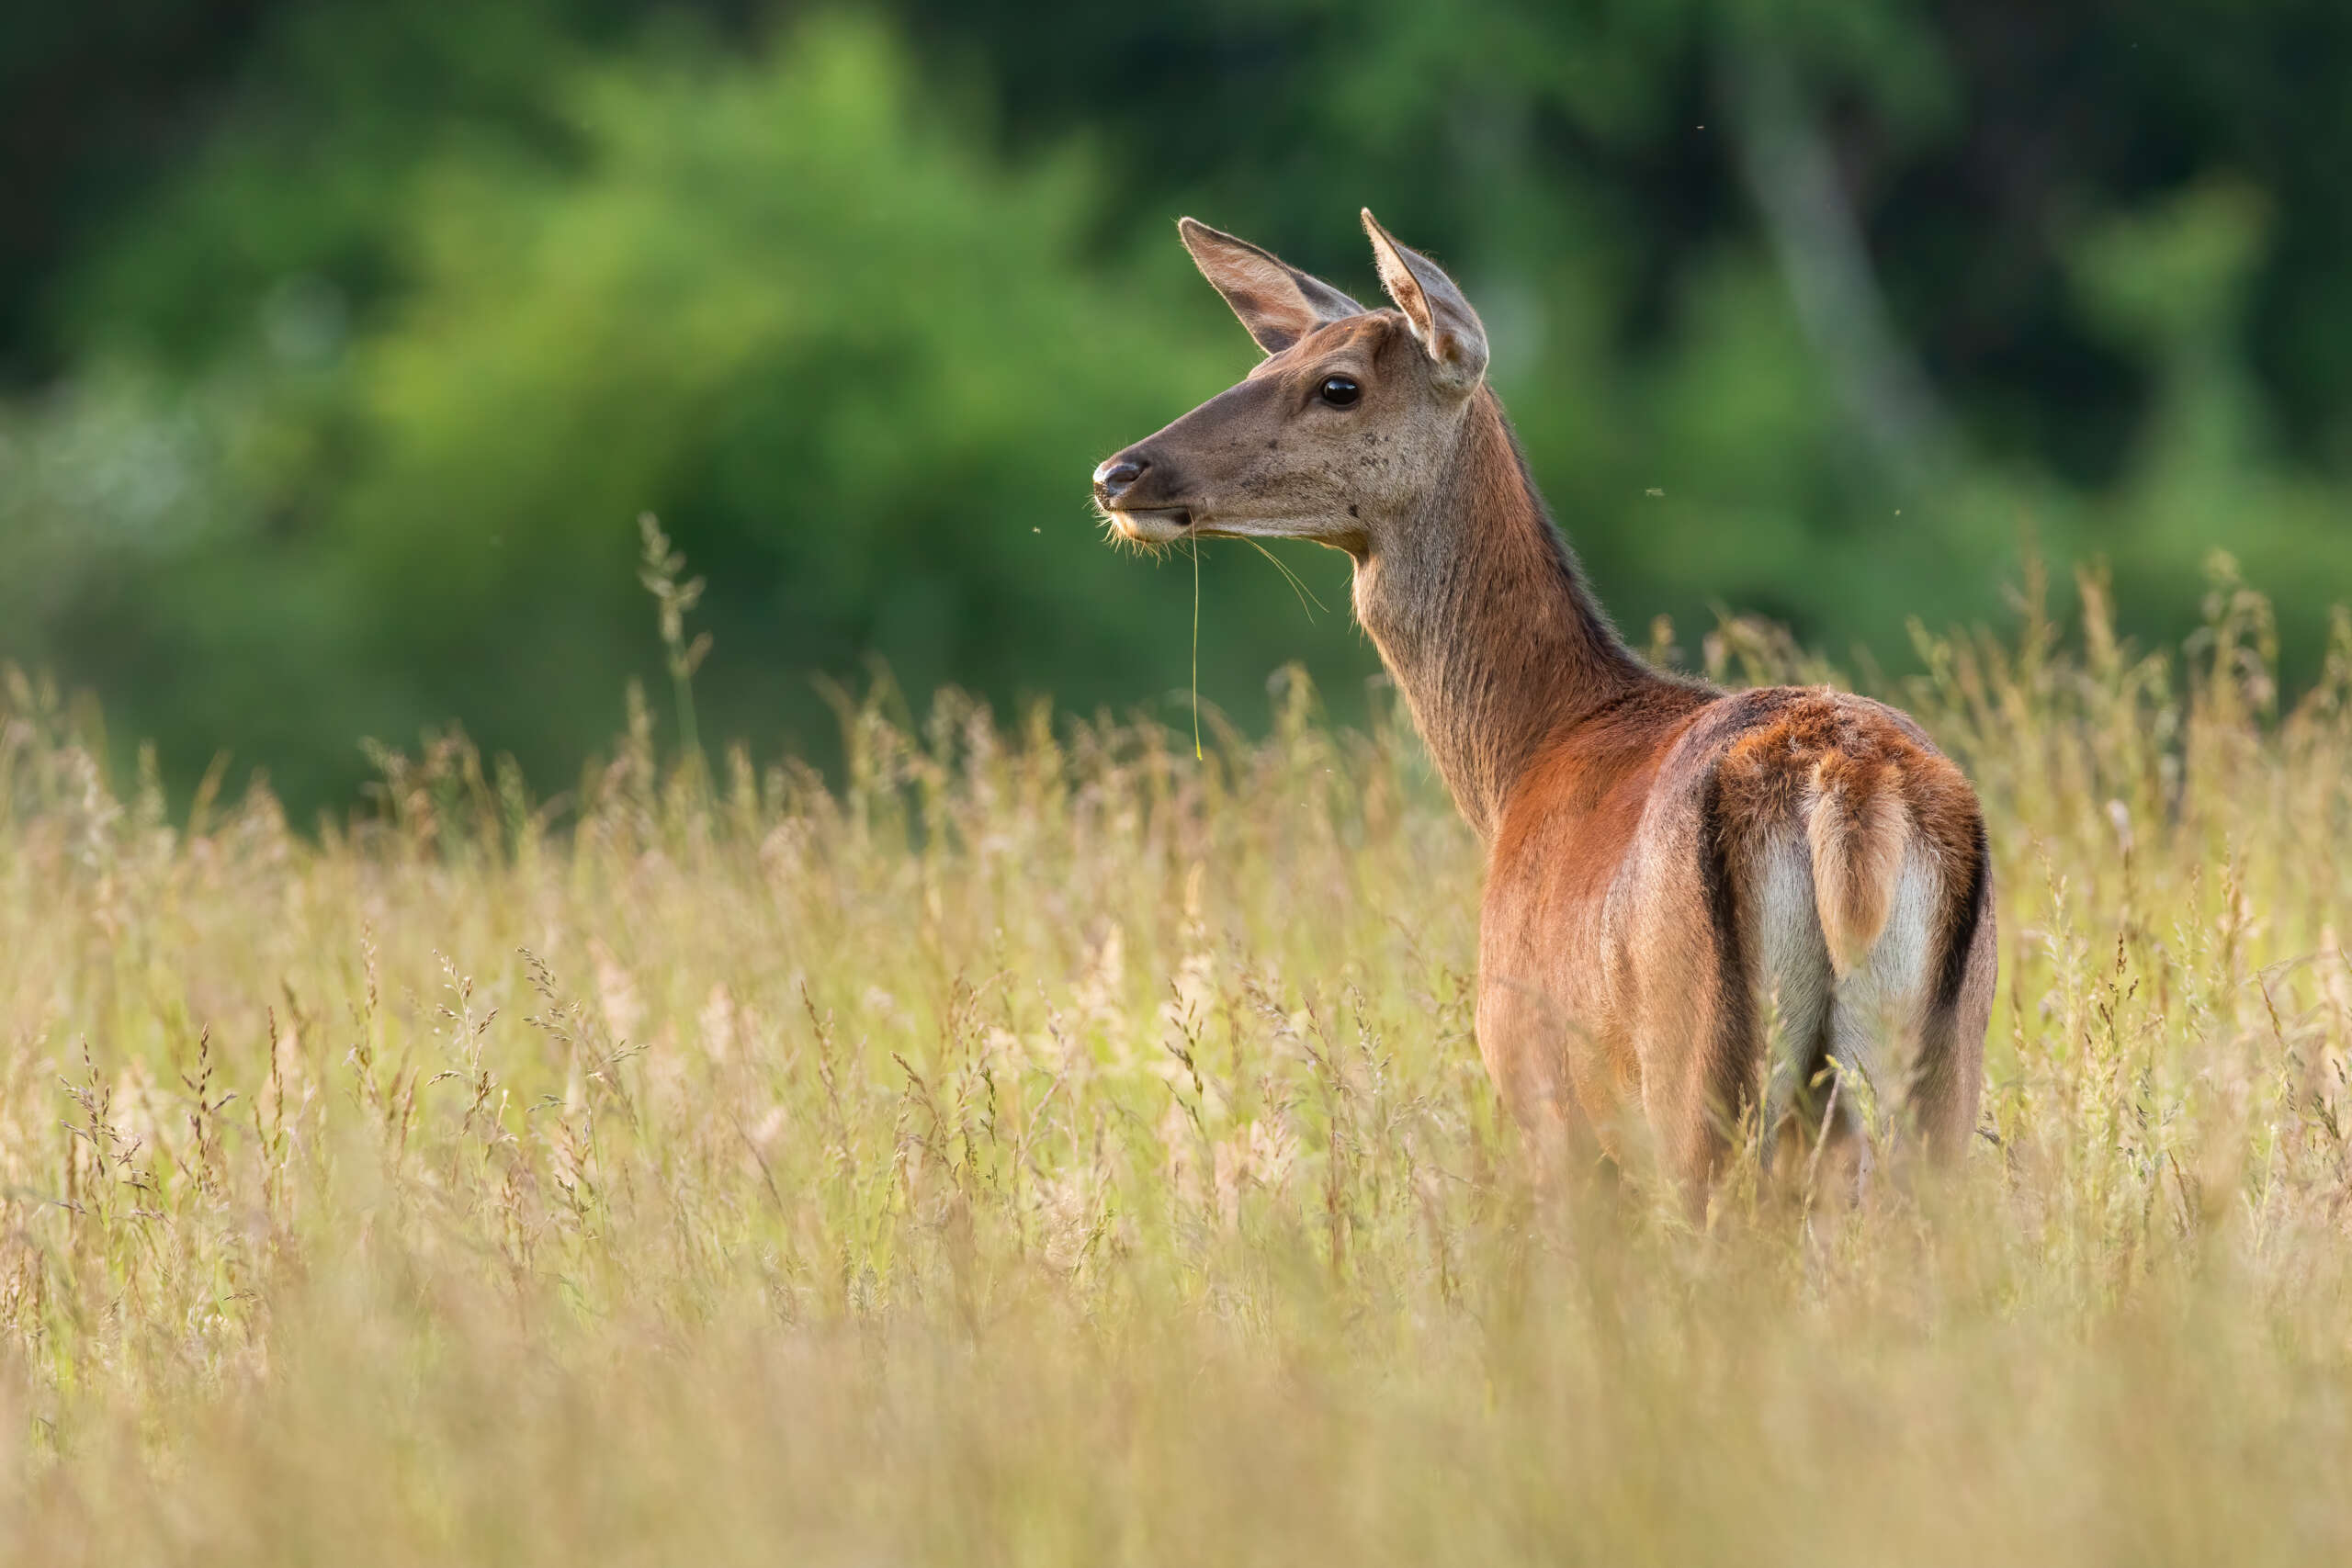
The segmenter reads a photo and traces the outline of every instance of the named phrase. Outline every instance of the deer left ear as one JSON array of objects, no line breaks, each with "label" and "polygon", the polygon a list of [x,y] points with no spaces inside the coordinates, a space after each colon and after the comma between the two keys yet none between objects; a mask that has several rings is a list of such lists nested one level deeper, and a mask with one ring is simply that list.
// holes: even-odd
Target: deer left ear
[{"label": "deer left ear", "polygon": [[1456,286],[1441,268],[1426,257],[1394,242],[1367,208],[1362,213],[1363,223],[1373,247],[1382,284],[1395,304],[1405,314],[1415,336],[1430,357],[1439,384],[1465,394],[1482,380],[1488,360],[1488,345],[1482,323]]}]

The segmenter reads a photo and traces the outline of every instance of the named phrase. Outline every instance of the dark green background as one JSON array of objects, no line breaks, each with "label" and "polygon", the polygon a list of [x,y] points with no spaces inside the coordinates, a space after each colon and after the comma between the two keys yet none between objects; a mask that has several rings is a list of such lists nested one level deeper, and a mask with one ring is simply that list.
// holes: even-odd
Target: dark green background
[{"label": "dark green background", "polygon": [[[1589,3],[903,4],[855,10],[620,0],[90,0],[6,8],[0,43],[0,653],[96,694],[116,737],[153,737],[180,788],[225,747],[306,807],[349,798],[368,735],[401,743],[453,718],[551,788],[618,727],[624,682],[661,671],[632,520],[653,509],[707,578],[704,730],[823,754],[832,725],[810,673],[856,678],[878,657],[915,695],[938,682],[1118,706],[1163,704],[1187,679],[1193,575],[1102,548],[1085,501],[1091,463],[1243,373],[1253,351],[1174,242],[1186,210],[1374,297],[1357,207],[1453,267],[1491,327],[1496,374],[1557,512],[1623,624],[1671,613],[1692,645],[1717,604],[1783,617],[1808,641],[1904,662],[1906,624],[1997,618],[2027,539],[2056,561],[2109,557],[2130,628],[2159,639],[2193,623],[2208,551],[2225,546],[2278,602],[2290,675],[2316,664],[2329,604],[2352,592],[2352,8],[2341,1]],[[1375,664],[1347,620],[1340,558],[1290,552],[1332,613],[1308,620],[1271,566],[1231,545],[1202,561],[1204,695],[1250,719],[1270,668],[1300,656],[1344,709]]]}]

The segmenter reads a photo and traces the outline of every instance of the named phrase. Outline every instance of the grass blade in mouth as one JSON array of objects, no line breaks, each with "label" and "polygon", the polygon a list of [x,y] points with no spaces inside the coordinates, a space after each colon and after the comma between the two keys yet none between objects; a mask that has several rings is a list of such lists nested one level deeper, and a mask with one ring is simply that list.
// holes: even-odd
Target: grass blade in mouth
[{"label": "grass blade in mouth", "polygon": [[1198,536],[1191,533],[1188,536],[1192,551],[1193,573],[1193,595],[1191,679],[1192,713],[1194,734],[1196,761],[1202,760],[1203,753],[1200,727],[1200,712],[1198,688],[1198,650],[1199,647],[1200,586]]}]

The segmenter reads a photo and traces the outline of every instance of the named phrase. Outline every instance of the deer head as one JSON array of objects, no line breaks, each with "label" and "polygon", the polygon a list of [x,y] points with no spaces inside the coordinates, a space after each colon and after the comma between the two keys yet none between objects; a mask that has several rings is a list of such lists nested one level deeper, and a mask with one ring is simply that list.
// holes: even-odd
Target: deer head
[{"label": "deer head", "polygon": [[1136,543],[1161,545],[1188,536],[1303,537],[1369,558],[1414,523],[1444,479],[1487,365],[1488,346],[1479,320],[1453,283],[1431,261],[1395,243],[1366,209],[1362,217],[1392,310],[1367,310],[1340,291],[1238,239],[1185,218],[1179,230],[1189,253],[1267,355],[1240,383],[1101,464],[1092,474],[1095,503],[1122,537]]}]

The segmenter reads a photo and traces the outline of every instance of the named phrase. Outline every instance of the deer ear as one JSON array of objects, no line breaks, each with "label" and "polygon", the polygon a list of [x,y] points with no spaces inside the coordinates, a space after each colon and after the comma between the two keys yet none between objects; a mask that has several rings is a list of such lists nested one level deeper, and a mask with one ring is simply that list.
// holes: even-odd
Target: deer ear
[{"label": "deer ear", "polygon": [[1440,384],[1464,393],[1478,385],[1489,360],[1487,337],[1477,315],[1448,276],[1428,258],[1394,242],[1366,208],[1362,214],[1363,224],[1371,242],[1383,287],[1408,320],[1414,334],[1434,364]]},{"label": "deer ear", "polygon": [[1260,248],[1186,217],[1179,220],[1180,236],[1203,273],[1227,301],[1259,344],[1269,355],[1283,351],[1319,326],[1364,312],[1363,307],[1344,294],[1311,276],[1293,268]]}]

